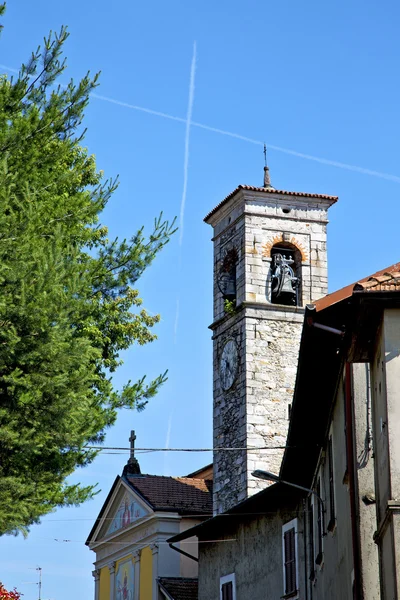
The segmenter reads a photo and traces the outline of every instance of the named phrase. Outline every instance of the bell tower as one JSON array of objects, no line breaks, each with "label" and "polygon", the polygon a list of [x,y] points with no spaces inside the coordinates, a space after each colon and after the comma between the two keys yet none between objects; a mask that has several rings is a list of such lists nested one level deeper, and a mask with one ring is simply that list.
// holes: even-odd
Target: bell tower
[{"label": "bell tower", "polygon": [[337,201],[337,197],[279,190],[272,187],[267,166],[265,166],[263,187],[240,185],[212,210],[204,220],[213,227],[214,259],[214,316],[212,326],[214,376],[213,380],[214,508],[216,514],[223,512],[266,485],[252,477],[251,472],[257,468],[279,473],[288,427],[288,415],[295,382],[299,345],[305,305],[327,294],[327,267],[326,232],[328,208]]}]

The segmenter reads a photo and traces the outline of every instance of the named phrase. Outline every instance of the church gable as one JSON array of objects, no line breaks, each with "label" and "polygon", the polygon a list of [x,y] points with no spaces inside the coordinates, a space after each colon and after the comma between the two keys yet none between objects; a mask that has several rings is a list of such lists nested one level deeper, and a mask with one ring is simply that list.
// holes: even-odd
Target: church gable
[{"label": "church gable", "polygon": [[119,494],[120,499],[116,509],[114,504],[113,516],[110,515],[111,522],[108,518],[107,520],[109,524],[107,531],[107,534],[112,534],[119,530],[124,528],[138,520],[150,514],[150,510],[144,508],[143,503],[138,501],[138,497],[133,493],[125,489],[121,498],[121,494]]},{"label": "church gable", "polygon": [[98,541],[107,536],[118,533],[153,513],[152,509],[133,491],[129,488],[122,478],[118,478],[97,520],[97,530],[92,541]]}]

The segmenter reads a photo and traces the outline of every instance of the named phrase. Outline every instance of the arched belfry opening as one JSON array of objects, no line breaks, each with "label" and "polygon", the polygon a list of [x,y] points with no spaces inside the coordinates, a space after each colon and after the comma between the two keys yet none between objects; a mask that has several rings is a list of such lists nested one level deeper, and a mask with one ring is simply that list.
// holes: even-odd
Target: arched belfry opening
[{"label": "arched belfry opening", "polygon": [[276,244],[271,248],[271,303],[276,304],[292,306],[301,306],[302,302],[301,293],[301,285],[302,281],[301,272],[302,257],[299,249],[291,243],[282,241]]},{"label": "arched belfry opening", "polygon": [[223,295],[223,299],[232,302],[236,301],[236,273],[238,261],[238,253],[235,247],[232,247],[226,251],[219,271],[217,281],[219,289]]}]

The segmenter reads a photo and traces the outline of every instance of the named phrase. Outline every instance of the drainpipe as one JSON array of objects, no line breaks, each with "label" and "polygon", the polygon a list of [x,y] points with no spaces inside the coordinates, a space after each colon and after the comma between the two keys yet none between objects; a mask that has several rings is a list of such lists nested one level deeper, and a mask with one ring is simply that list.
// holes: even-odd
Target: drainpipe
[{"label": "drainpipe", "polygon": [[354,426],[353,419],[352,384],[352,373],[350,363],[346,362],[345,369],[345,403],[346,425],[346,443],[347,465],[349,477],[350,506],[351,518],[352,545],[353,555],[354,583],[354,600],[363,600],[361,580],[361,561],[360,544],[357,523],[356,479],[354,455],[354,447],[353,430]]}]

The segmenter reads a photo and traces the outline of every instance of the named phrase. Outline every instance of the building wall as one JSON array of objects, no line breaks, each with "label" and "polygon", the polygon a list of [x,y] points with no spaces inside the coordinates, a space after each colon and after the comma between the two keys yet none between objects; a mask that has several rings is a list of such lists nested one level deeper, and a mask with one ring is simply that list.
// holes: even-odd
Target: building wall
[{"label": "building wall", "polygon": [[261,310],[253,305],[245,310],[246,343],[245,347],[246,446],[258,448],[262,447],[275,448],[271,450],[258,450],[247,452],[245,472],[247,476],[245,492],[248,496],[264,488],[266,484],[250,475],[256,468],[279,474],[289,423],[289,405],[292,400],[294,390],[301,333],[304,316],[303,309],[287,307],[281,310]]},{"label": "building wall", "polygon": [[373,363],[371,367],[371,384],[373,396],[373,425],[375,460],[375,474],[377,510],[377,530],[376,541],[378,545],[380,566],[382,598],[386,599],[398,598],[400,581],[400,521],[400,424],[400,406],[399,399],[400,377],[400,309],[385,309],[383,316],[382,326],[378,338]]},{"label": "building wall", "polygon": [[[329,434],[332,438],[333,456],[333,472],[335,511],[335,520],[328,532],[329,507],[330,501],[328,452],[325,446],[315,475],[314,488],[316,490],[318,477],[320,478],[321,486],[321,496],[325,504],[324,525],[325,534],[322,540],[323,555],[321,565],[314,564],[315,577],[310,588],[310,598],[329,600],[353,600],[353,567],[350,501],[346,451],[345,426],[345,405],[344,382],[342,378],[336,397]],[[314,554],[316,559],[318,552],[317,513],[317,502],[314,501],[314,531],[315,549]]]},{"label": "building wall", "polygon": [[[180,557],[180,577],[198,577],[198,563],[192,559],[183,555],[174,554]],[[198,556],[198,545],[196,537],[191,537],[179,544],[180,549],[197,558]],[[198,521],[191,519],[186,519],[181,521],[180,530],[182,532],[198,524]]]},{"label": "building wall", "polygon": [[386,396],[385,359],[385,353],[383,329],[381,329],[378,335],[375,354],[371,367],[371,386],[373,401],[373,422],[376,475],[377,501],[377,514],[378,522],[380,522],[384,516],[390,493],[389,460],[388,430],[387,425],[388,417],[387,413]]},{"label": "building wall", "polygon": [[99,600],[110,600],[110,574],[109,569],[107,566],[100,569],[100,579],[99,586],[100,584],[99,596]]},{"label": "building wall", "polygon": [[357,481],[357,516],[359,524],[362,578],[362,588],[364,600],[376,600],[380,595],[379,582],[379,572],[378,549],[374,539],[374,534],[376,530],[376,506],[374,502],[375,495],[374,482],[374,466],[372,442],[372,423],[370,379],[370,366],[366,364],[352,364],[353,380],[355,446]]},{"label": "building wall", "polygon": [[[326,230],[329,201],[259,193],[240,192],[210,220],[214,230],[214,322],[213,328],[214,351],[214,448],[277,447],[284,447],[288,425],[288,406],[291,402],[296,375],[298,351],[304,314],[303,305],[327,293],[327,271]],[[272,451],[214,451],[214,513],[223,512],[266,485],[250,476],[255,467],[279,473],[283,450],[276,449]],[[295,307],[271,304],[271,248],[282,241],[287,241],[298,249],[301,256],[301,306]],[[226,252],[235,247],[238,257],[236,274],[238,314],[229,317],[225,314],[223,297],[216,281]],[[223,391],[220,384],[219,363],[224,342],[230,337],[236,341],[240,358],[238,377],[230,390]]]},{"label": "building wall", "polygon": [[[216,448],[245,448],[247,436],[246,412],[246,334],[244,313],[242,310],[239,314],[222,323],[214,333],[213,341],[214,371],[213,381],[214,393],[213,416],[214,476],[213,481],[213,509],[215,514],[222,512],[228,507],[246,498],[247,488],[246,450],[228,451],[224,450],[220,451]],[[232,387],[224,392],[221,387],[219,373],[219,363],[224,343],[230,338],[234,339],[238,349],[239,362],[238,373],[236,380]]]},{"label": "building wall", "polygon": [[[234,573],[236,577],[236,600],[256,600],[268,598],[279,598],[284,595],[283,580],[282,535],[282,525],[292,519],[297,514],[287,513],[277,513],[271,518],[259,517],[245,523],[232,524],[226,527],[222,537],[218,536],[219,542],[208,544],[199,543],[200,551],[199,574],[199,600],[220,600],[220,577]],[[299,558],[303,562],[302,513],[300,509],[298,544]],[[300,583],[300,589],[304,590],[304,572],[299,571]]]},{"label": "building wall", "polygon": [[140,560],[140,600],[152,600],[153,586],[153,555],[150,547],[146,547],[142,549]]}]

